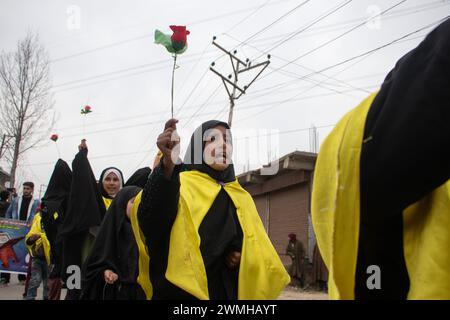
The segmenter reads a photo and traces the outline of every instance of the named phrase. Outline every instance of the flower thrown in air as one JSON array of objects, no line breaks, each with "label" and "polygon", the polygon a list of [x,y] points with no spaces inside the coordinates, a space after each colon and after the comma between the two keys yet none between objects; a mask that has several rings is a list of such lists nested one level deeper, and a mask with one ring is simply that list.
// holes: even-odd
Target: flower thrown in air
[{"label": "flower thrown in air", "polygon": [[58,139],[59,138],[57,134],[52,134],[50,138],[52,141],[56,142]]},{"label": "flower thrown in air", "polygon": [[85,114],[84,115],[92,112],[92,108],[88,105],[87,105],[82,109],[81,110],[81,114]]}]

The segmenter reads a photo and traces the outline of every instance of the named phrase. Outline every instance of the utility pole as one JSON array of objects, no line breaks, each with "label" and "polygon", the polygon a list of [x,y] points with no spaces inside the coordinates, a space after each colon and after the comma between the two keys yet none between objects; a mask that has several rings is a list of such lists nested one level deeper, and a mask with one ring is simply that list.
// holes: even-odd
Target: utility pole
[{"label": "utility pole", "polygon": [[[214,61],[211,64],[210,70],[221,78],[226,90],[229,97],[230,103],[228,122],[228,124],[231,128],[232,123],[234,107],[235,107],[235,100],[239,99],[246,91],[250,86],[259,76],[267,67],[270,63],[270,55],[267,56],[267,60],[263,62],[253,65],[249,59],[244,62],[236,56],[238,50],[234,50],[233,53],[225,49],[216,42],[216,37],[213,37],[213,41],[212,44],[229,56],[232,66],[233,70],[233,74],[229,74],[227,78],[212,67],[216,66]],[[262,69],[257,74],[248,84],[241,87],[238,84],[240,74],[256,68]],[[227,86],[229,85],[233,88],[231,89]],[[233,81],[229,80],[234,77]],[[237,95],[237,90],[239,92]]]}]

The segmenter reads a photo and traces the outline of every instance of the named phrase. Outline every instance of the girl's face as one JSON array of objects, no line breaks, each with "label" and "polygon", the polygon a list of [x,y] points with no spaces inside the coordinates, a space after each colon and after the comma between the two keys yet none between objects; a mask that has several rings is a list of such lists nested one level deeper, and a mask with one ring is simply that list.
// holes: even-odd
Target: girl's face
[{"label": "girl's face", "polygon": [[212,168],[219,171],[223,171],[228,168],[228,167],[231,162],[232,152],[233,150],[231,142],[231,137],[228,130],[220,125],[206,131],[204,136],[205,146],[203,154],[203,158],[206,164]]},{"label": "girl's face", "polygon": [[103,182],[103,188],[105,189],[109,196],[114,197],[119,192],[120,188],[120,181],[116,174],[111,172],[106,177]]},{"label": "girl's face", "polygon": [[130,219],[132,210],[134,203],[136,197],[131,198],[129,201],[128,201],[126,210],[126,214],[128,218],[129,219]]}]

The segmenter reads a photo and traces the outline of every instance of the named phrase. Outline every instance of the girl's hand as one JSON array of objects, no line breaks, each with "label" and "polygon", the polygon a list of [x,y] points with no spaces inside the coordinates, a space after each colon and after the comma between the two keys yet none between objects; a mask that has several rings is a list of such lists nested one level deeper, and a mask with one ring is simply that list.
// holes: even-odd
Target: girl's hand
[{"label": "girl's hand", "polygon": [[109,284],[113,284],[114,282],[118,280],[118,275],[111,270],[105,270],[104,273],[104,278],[105,282]]},{"label": "girl's hand", "polygon": [[164,175],[170,179],[175,163],[178,158],[179,154],[179,143],[180,139],[176,131],[176,123],[179,121],[175,119],[171,119],[166,122],[164,130],[158,137],[157,142],[157,148],[164,154],[162,159],[164,166]]},{"label": "girl's hand", "polygon": [[239,264],[240,263],[241,253],[237,251],[233,251],[226,256],[225,261],[226,264],[228,268],[232,269],[236,268]]}]

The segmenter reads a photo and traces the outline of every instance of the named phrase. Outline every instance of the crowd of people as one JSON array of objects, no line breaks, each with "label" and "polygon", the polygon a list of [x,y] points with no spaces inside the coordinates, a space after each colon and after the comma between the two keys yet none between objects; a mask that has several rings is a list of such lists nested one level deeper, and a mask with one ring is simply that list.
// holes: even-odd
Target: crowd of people
[{"label": "crowd of people", "polygon": [[[97,180],[90,166],[86,141],[82,141],[71,167],[61,159],[57,161],[46,192],[40,201],[33,199],[34,183],[24,182],[22,197],[1,192],[2,200],[8,197],[9,207],[0,207],[6,218],[27,221],[31,226],[25,240],[31,259],[25,299],[35,299],[38,286],[43,283],[43,299],[60,299],[63,285],[67,288],[66,300],[126,299],[206,299],[225,300],[248,299],[276,299],[290,282],[296,280],[301,287],[305,287],[305,249],[294,233],[290,234],[286,254],[293,259],[287,271],[267,234],[252,198],[237,181],[231,157],[233,151],[231,129],[227,123],[215,120],[206,121],[193,132],[185,157],[181,160],[176,119],[169,119],[156,142],[159,151],[153,166],[140,169],[127,180],[117,167],[105,168]],[[313,276],[322,290],[328,288],[330,297],[335,299],[420,298],[450,299],[449,247],[450,243],[450,164],[448,157],[450,109],[450,19],[430,33],[419,46],[404,56],[386,78],[379,91],[372,94],[341,120],[322,145],[315,168],[312,203],[312,218],[317,241],[313,256]],[[368,272],[375,265],[381,270],[382,286],[371,286]],[[68,286],[73,266],[81,270],[80,286]],[[1,281],[7,284],[10,275],[2,273]]]}]

